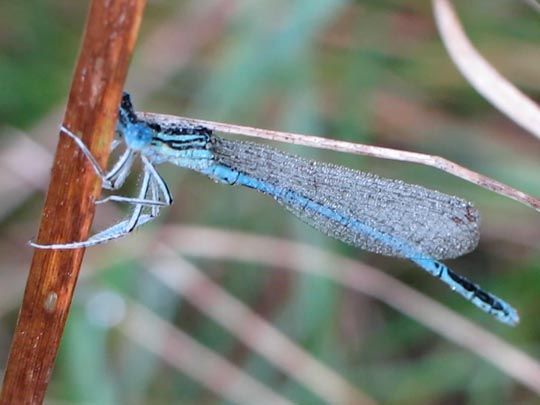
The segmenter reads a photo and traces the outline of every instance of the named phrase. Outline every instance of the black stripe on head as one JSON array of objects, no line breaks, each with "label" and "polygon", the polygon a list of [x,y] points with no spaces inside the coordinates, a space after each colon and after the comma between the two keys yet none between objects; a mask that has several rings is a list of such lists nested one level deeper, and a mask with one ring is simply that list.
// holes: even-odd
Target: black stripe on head
[{"label": "black stripe on head", "polygon": [[161,132],[165,134],[172,135],[204,135],[208,136],[212,135],[213,131],[209,128],[200,125],[194,126],[190,125],[186,123],[186,125],[178,124],[161,125],[156,122],[147,122],[147,125],[152,128],[156,132]]},{"label": "black stripe on head", "polygon": [[180,151],[184,150],[205,149],[211,140],[211,135],[197,133],[193,134],[177,134],[173,135],[170,139],[166,139],[168,134],[164,133],[165,136],[162,136],[158,133],[153,136],[152,145],[158,145],[162,144],[167,146],[172,149]]},{"label": "black stripe on head", "polygon": [[138,120],[133,107],[129,93],[124,92],[122,98],[120,106],[119,115],[119,119],[121,123],[125,125],[129,123],[134,123],[138,122]]}]

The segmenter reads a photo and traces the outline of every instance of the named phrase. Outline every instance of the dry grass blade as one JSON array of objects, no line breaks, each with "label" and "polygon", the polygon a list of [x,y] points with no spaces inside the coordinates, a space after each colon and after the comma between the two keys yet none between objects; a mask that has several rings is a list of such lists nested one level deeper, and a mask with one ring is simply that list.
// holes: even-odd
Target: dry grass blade
[{"label": "dry grass blade", "polygon": [[317,395],[326,403],[355,404],[373,404],[374,401],[361,392],[334,371],[327,367],[293,342],[240,301],[229,294],[195,267],[175,254],[172,248],[163,245],[158,248],[158,256],[148,263],[153,275],[239,339],[250,348],[278,368],[287,375],[303,384],[306,388]]},{"label": "dry grass blade", "polygon": [[540,200],[521,191],[459,165],[441,157],[412,152],[335,140],[319,137],[286,132],[268,130],[257,128],[189,118],[145,112],[140,114],[141,118],[156,122],[181,124],[187,122],[194,125],[202,125],[215,131],[252,137],[330,150],[379,158],[416,163],[436,168],[484,188],[522,203],[540,212]]},{"label": "dry grass blade", "polygon": [[[224,260],[245,261],[307,272],[314,275],[329,278],[346,288],[369,295],[406,314],[437,333],[483,358],[536,393],[540,394],[540,363],[527,354],[438,303],[397,280],[374,268],[340,256],[326,253],[310,246],[298,243],[288,242],[273,238],[237,232],[226,232],[200,227],[170,227],[165,228],[163,240],[174,240],[178,252],[192,256]],[[310,258],[303,268],[299,269],[294,257]],[[204,239],[204,244],[196,242]]]},{"label": "dry grass blade", "polygon": [[[145,0],[119,0],[115,2],[95,0],[91,4],[80,55],[74,75],[64,122],[72,130],[83,135],[83,140],[101,164],[106,162],[114,129],[121,92],[145,5]],[[35,251],[11,348],[3,384],[0,403],[4,404],[27,403],[41,403],[44,399],[70,306],[84,252],[80,249],[68,251]],[[57,149],[49,188],[37,240],[43,243],[86,239],[93,219],[95,198],[100,194],[100,182],[72,142],[61,136]]]},{"label": "dry grass blade", "polygon": [[120,326],[120,331],[128,337],[159,357],[174,368],[180,370],[228,401],[240,404],[291,404],[291,402],[277,393],[269,389],[218,354],[205,347],[185,333],[155,315],[147,309],[139,305],[131,303],[125,320]]},{"label": "dry grass blade", "polygon": [[540,109],[537,104],[526,96],[507,80],[477,52],[467,37],[449,0],[434,0],[433,4],[435,19],[442,39],[451,58],[469,83],[484,97],[497,108],[515,122],[538,138],[540,138]]}]

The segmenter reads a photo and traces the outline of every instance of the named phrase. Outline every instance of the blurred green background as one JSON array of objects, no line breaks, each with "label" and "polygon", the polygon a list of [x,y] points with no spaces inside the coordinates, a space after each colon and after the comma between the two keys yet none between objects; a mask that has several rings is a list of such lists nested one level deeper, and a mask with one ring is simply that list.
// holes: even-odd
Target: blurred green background
[{"label": "blurred green background", "polygon": [[[540,143],[488,104],[462,78],[447,55],[436,30],[429,2],[320,0],[264,1],[207,0],[166,2],[149,1],[127,86],[137,109],[334,138],[439,155],[533,195],[539,196]],[[432,297],[535,357],[540,357],[540,310],[537,287],[540,283],[540,216],[532,209],[429,167],[281,145],[284,150],[431,187],[473,201],[482,214],[482,239],[477,250],[448,264],[518,307],[523,322],[515,329],[500,325],[408,262],[367,254],[319,234],[286,213],[270,199],[248,190],[219,186],[195,174],[164,165],[161,171],[175,198],[175,204],[153,224],[126,239],[90,249],[88,256],[98,262],[79,284],[48,395],[50,403],[105,404],[227,403],[226,399],[165,362],[97,318],[103,312],[121,315],[126,296],[140,303],[275,392],[296,403],[324,403],[313,391],[282,373],[149,274],[145,264],[129,253],[131,248],[158,239],[160,224],[191,224],[256,233],[310,244],[372,265]],[[483,359],[383,303],[352,292],[324,279],[270,266],[198,258],[189,260],[228,292],[269,321],[292,340],[377,402],[392,404],[435,404],[538,403],[538,396]],[[87,2],[30,0],[22,2],[0,1],[0,156],[3,169],[0,178],[0,255],[0,365],[4,366],[32,252],[25,244],[37,229],[51,158],[66,97],[88,6]],[[459,3],[458,13],[472,42],[499,71],[532,98],[540,97],[540,15],[518,0],[483,0]],[[118,218],[105,208],[95,226],[105,226]],[[298,257],[298,266],[309,265],[307,258]],[[97,301],[107,308],[94,309]],[[124,192],[135,186],[135,177]]]}]

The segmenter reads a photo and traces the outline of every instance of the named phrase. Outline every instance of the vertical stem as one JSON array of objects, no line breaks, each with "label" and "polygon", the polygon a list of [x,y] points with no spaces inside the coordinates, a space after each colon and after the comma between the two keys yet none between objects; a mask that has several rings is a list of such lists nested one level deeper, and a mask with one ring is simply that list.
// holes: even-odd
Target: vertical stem
[{"label": "vertical stem", "polygon": [[[73,79],[64,121],[64,125],[76,134],[82,135],[83,141],[102,165],[106,164],[117,117],[118,106],[130,59],[139,29],[146,0],[92,0],[82,46]],[[35,250],[18,320],[10,351],[0,399],[0,405],[42,403],[52,371],[83,257],[84,249],[71,250]],[[58,243],[85,240],[88,236],[94,214],[94,202],[100,192],[100,181],[73,141],[60,135],[48,191],[37,239],[39,243]]]}]

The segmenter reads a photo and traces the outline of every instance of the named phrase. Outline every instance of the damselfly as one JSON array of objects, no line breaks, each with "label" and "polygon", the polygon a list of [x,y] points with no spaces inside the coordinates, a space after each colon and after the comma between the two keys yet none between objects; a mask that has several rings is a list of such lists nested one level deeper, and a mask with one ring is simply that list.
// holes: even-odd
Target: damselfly
[{"label": "damselfly", "polygon": [[123,142],[126,148],[110,171],[104,172],[81,140],[65,127],[61,131],[76,142],[102,180],[103,188],[117,190],[123,185],[136,159],[142,161],[143,175],[138,194],[135,198],[112,195],[103,199],[99,203],[110,201],[124,202],[134,206],[130,217],[92,236],[86,241],[47,245],[31,243],[35,247],[45,249],[71,249],[91,246],[124,236],[155,218],[163,207],[172,204],[172,198],[165,182],[158,173],[155,166],[167,162],[199,172],[219,183],[245,186],[270,196],[303,221],[328,235],[351,245],[379,254],[409,259],[471,302],[503,323],[514,325],[519,321],[517,311],[504,301],[454,272],[437,260],[458,257],[475,249],[479,238],[479,214],[471,204],[459,198],[419,186],[385,178],[335,165],[305,159],[282,152],[262,144],[219,138],[207,127],[138,118],[133,108],[129,95],[125,93],[122,99],[116,131],[120,139],[113,143],[114,148]]}]

